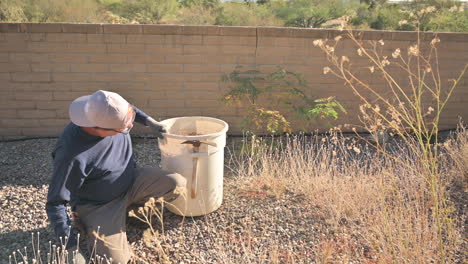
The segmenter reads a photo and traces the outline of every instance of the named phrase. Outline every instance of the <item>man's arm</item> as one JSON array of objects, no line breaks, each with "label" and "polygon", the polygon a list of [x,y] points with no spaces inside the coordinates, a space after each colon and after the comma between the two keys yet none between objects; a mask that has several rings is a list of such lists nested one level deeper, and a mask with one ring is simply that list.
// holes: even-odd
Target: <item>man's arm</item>
[{"label": "man's arm", "polygon": [[70,237],[70,220],[66,210],[66,202],[64,201],[63,203],[51,202],[46,202],[46,210],[48,218],[54,231],[57,242],[64,243],[65,241],[65,237],[68,237],[67,246],[65,247],[70,248],[76,246],[76,238],[73,234]]},{"label": "man's arm", "polygon": [[136,114],[135,118],[135,122],[139,123],[143,125],[148,126],[147,121],[147,120],[149,117],[148,115],[136,107],[137,106],[132,105],[133,109],[134,109]]},{"label": "man's arm", "polygon": [[137,122],[151,128],[157,137],[162,139],[163,137],[162,133],[166,133],[167,131],[166,127],[162,124],[163,123],[158,122],[136,107],[132,105],[136,113],[135,120],[135,122]]},{"label": "man's arm", "polygon": [[68,238],[66,247],[69,248],[76,246],[76,237],[70,231],[70,219],[67,213],[66,205],[70,200],[70,189],[76,190],[81,186],[83,181],[82,177],[76,177],[80,175],[73,175],[73,171],[78,167],[72,162],[67,160],[63,154],[59,152],[54,156],[54,169],[52,179],[49,186],[46,207],[48,218],[54,231],[57,242],[64,243],[67,236]]}]

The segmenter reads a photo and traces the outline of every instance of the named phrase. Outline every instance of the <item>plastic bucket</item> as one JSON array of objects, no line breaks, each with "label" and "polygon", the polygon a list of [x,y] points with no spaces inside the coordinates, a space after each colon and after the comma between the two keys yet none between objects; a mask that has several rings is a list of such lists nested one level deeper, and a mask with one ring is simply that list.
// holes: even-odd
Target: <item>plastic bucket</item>
[{"label": "plastic bucket", "polygon": [[162,121],[166,126],[168,130],[163,140],[159,140],[159,146],[161,153],[161,164],[163,169],[169,171],[179,173],[187,179],[187,190],[185,195],[168,204],[168,209],[175,214],[187,216],[198,216],[207,214],[214,211],[222,205],[223,193],[224,157],[224,148],[226,144],[226,133],[228,129],[228,124],[221,120],[209,117],[193,116],[195,117],[183,117],[173,118]]}]

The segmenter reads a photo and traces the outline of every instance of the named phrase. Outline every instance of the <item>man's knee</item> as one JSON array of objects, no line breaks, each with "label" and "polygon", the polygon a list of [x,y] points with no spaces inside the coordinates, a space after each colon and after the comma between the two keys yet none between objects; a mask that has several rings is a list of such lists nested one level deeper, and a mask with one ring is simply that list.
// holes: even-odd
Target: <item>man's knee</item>
[{"label": "man's knee", "polygon": [[102,263],[114,264],[119,263],[124,264],[128,263],[131,258],[132,253],[127,241],[125,233],[116,234],[108,236],[101,236],[95,233],[90,234],[90,238],[87,243],[94,243],[89,245],[89,246],[93,245],[93,248],[90,247],[90,252],[95,252],[96,256],[97,257],[103,261],[101,262],[97,262]]},{"label": "man's knee", "polygon": [[168,177],[170,180],[170,192],[164,197],[166,201],[170,201],[174,200],[181,195],[185,194],[187,180],[181,175],[177,173],[173,173],[168,175]]},{"label": "man's knee", "polygon": [[173,189],[178,189],[176,188],[181,187],[185,188],[186,186],[186,182],[187,182],[185,178],[181,175],[177,173],[173,173],[168,175],[172,180]]}]

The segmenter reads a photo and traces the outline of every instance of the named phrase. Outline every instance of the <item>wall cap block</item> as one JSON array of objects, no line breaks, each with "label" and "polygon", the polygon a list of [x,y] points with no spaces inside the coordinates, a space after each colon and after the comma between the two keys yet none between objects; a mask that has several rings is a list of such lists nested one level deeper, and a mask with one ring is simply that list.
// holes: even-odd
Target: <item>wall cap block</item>
[{"label": "wall cap block", "polygon": [[[136,34],[159,35],[202,35],[268,37],[297,38],[316,38],[331,39],[339,35],[346,37],[347,31],[335,29],[298,28],[284,27],[252,27],[230,26],[207,26],[185,25],[135,24],[97,24],[75,23],[10,23],[0,22],[0,33],[78,33],[97,34],[101,33],[108,34]],[[416,41],[418,38],[418,32],[412,31],[369,30],[368,30],[352,30],[360,40],[377,40]],[[461,42],[468,42],[468,33],[448,32],[419,32],[419,39],[427,41],[431,40],[437,35],[441,40]]]}]

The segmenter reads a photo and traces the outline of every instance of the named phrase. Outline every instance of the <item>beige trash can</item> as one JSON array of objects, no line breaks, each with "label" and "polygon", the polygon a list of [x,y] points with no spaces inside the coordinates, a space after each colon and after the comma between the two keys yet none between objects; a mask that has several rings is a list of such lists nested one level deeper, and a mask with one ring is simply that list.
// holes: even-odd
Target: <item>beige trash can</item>
[{"label": "beige trash can", "polygon": [[228,129],[228,124],[221,120],[209,117],[193,116],[195,117],[185,117],[171,118],[161,122],[167,126],[168,130],[163,140],[159,140],[159,146],[161,153],[161,165],[164,170],[173,171],[179,173],[187,179],[187,191],[185,197],[180,197],[168,205],[168,209],[173,213],[186,216],[198,216],[207,214],[216,210],[221,206],[223,195],[224,155],[224,148],[226,144],[226,133]]}]

